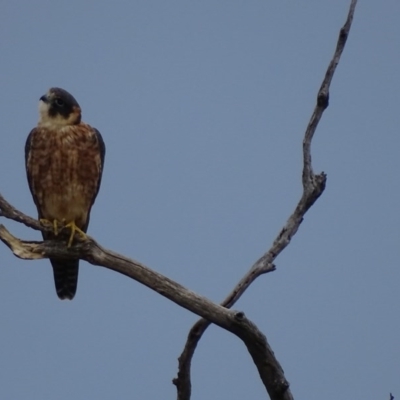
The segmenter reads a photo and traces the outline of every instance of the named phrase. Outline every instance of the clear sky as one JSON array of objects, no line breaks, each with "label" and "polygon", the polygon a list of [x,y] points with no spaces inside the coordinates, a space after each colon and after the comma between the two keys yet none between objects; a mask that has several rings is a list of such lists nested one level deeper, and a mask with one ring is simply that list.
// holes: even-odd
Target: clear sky
[{"label": "clear sky", "polygon": [[[301,146],[303,134],[315,103],[315,97],[347,13],[350,0],[270,1],[266,0],[140,1],[9,1],[2,1],[0,16],[0,99],[1,121],[0,148],[0,192],[19,209],[35,217],[36,211],[26,182],[23,149],[28,132],[36,125],[38,99],[53,85],[69,90],[81,104],[84,120],[100,130],[108,147],[101,191],[93,208],[89,232],[100,244],[138,260],[214,301],[221,301],[250,266],[268,248],[297,203],[301,193]],[[400,1],[360,0],[351,33],[331,88],[330,105],[318,129],[312,148],[315,171],[328,173],[327,190],[309,212],[291,244],[277,260],[277,271],[260,278],[236,305],[263,330],[284,369],[296,399],[389,399],[389,392],[400,398],[400,306],[399,183]],[[82,262],[77,295],[73,302],[57,300],[49,261],[21,261],[0,245],[0,398],[6,400],[175,399],[175,388],[171,383],[189,329],[197,317],[126,277]],[[193,361],[193,400],[259,399],[267,396],[246,348],[235,336],[211,326],[200,343]],[[39,239],[40,234],[5,219],[1,221],[16,235],[25,239]]]}]

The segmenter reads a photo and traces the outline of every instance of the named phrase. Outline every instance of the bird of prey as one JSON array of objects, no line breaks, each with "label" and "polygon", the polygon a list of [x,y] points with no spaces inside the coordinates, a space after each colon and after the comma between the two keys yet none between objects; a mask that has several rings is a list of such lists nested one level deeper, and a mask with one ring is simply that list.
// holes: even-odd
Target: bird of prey
[{"label": "bird of prey", "polygon": [[[103,168],[105,153],[105,146],[101,135],[98,130],[81,121],[81,109],[77,101],[70,93],[60,88],[52,88],[40,98],[39,107],[40,118],[36,127],[30,133],[25,144],[25,159],[27,176],[30,190],[38,211],[39,219],[44,223],[51,223],[52,232],[42,232],[44,240],[57,239],[66,241],[68,248],[72,245],[75,233],[79,234],[84,237],[88,227],[91,208],[99,191]],[[49,260],[53,268],[56,291],[59,299],[72,299],[76,293],[79,263],[79,259],[70,260],[53,258]]]}]

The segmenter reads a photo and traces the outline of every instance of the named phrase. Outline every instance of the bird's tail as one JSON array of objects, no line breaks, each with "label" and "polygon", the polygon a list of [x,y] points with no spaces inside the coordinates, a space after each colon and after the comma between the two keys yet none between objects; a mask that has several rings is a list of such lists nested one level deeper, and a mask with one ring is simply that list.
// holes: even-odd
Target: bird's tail
[{"label": "bird's tail", "polygon": [[79,259],[66,260],[54,259],[50,259],[53,268],[55,284],[56,291],[59,298],[63,300],[68,299],[72,300],[74,297],[77,289],[77,285],[79,268]]}]

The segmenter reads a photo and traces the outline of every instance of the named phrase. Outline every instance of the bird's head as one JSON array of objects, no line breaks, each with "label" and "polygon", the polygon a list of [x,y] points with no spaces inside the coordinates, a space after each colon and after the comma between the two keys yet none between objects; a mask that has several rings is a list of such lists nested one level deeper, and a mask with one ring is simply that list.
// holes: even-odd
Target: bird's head
[{"label": "bird's head", "polygon": [[79,105],[75,98],[68,92],[60,88],[50,88],[47,93],[40,98],[39,107],[40,118],[39,123],[40,126],[55,127],[61,127],[63,126],[79,124],[81,120],[81,110]]}]

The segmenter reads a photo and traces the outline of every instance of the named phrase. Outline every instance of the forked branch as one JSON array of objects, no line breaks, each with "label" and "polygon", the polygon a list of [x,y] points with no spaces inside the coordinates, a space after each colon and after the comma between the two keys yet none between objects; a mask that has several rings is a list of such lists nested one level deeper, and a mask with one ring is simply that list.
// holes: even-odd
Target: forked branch
[{"label": "forked branch", "polygon": [[[202,317],[192,328],[189,334],[185,348],[179,359],[178,377],[173,381],[177,387],[179,400],[189,400],[191,392],[190,371],[191,360],[198,342],[209,325],[213,323],[238,336],[245,344],[258,370],[260,377],[272,400],[289,400],[293,399],[289,386],[281,367],[262,332],[241,312],[229,310],[258,276],[275,270],[274,260],[290,242],[293,236],[297,231],[306,213],[325,189],[326,177],[325,173],[313,174],[311,159],[311,141],[323,112],[328,106],[330,84],[348,36],[357,0],[352,0],[346,23],[341,30],[335,52],[317,96],[317,103],[305,134],[303,144],[303,193],[294,211],[276,238],[271,247],[250,269],[220,306],[138,262],[103,248],[90,237],[84,241],[80,241],[70,248],[58,241],[47,241],[41,242],[23,241],[13,236],[4,226],[0,224],[0,238],[16,256],[23,259],[62,258],[68,259],[79,258],[87,261],[92,264],[105,267],[125,275],[143,284],[179,305]],[[33,229],[44,231],[48,229],[32,218],[17,210],[0,195],[0,216],[22,223]]]},{"label": "forked branch", "polygon": [[[286,393],[287,385],[281,368],[261,331],[241,312],[229,310],[189,290],[181,285],[138,262],[111,251],[103,248],[90,237],[86,240],[80,241],[69,248],[61,241],[23,241],[13,236],[4,226],[0,224],[0,240],[7,245],[18,258],[30,260],[46,258],[71,259],[77,258],[85,260],[92,264],[105,267],[125,275],[143,284],[179,305],[238,336],[245,344],[259,372],[261,379],[272,398],[290,400]],[[20,212],[10,205],[4,198],[0,195],[0,215],[23,223],[35,229],[43,229],[38,222]]]},{"label": "forked branch", "polygon": [[[230,309],[258,276],[275,270],[274,261],[279,254],[284,250],[296,233],[306,213],[324,191],[326,182],[326,176],[323,172],[319,174],[314,174],[312,166],[311,149],[312,139],[324,111],[329,106],[329,89],[335,71],[346,43],[350,30],[357,0],[352,0],[345,24],[341,29],[334,54],[317,95],[317,101],[305,133],[303,141],[303,170],[302,175],[303,193],[294,211],[274,241],[270,249],[258,259],[220,305]],[[200,338],[211,323],[208,319],[201,319],[194,324],[190,331],[183,351],[179,358],[178,376],[172,381],[177,386],[178,400],[189,400],[191,395],[191,361]]]}]

